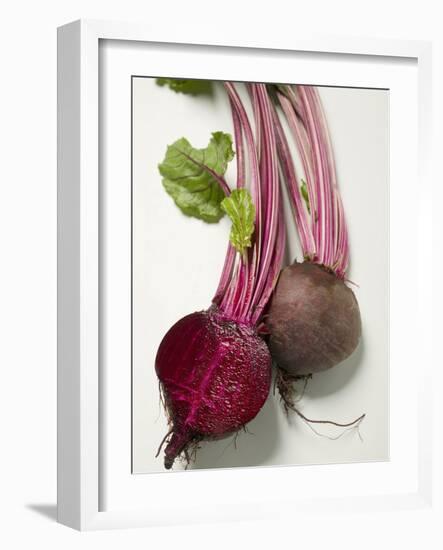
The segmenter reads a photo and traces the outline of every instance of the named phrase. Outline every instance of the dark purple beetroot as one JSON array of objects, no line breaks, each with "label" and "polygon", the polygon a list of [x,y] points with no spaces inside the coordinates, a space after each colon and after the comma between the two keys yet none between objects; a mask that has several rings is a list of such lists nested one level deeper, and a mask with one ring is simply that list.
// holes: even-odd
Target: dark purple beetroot
[{"label": "dark purple beetroot", "polygon": [[225,320],[214,307],[209,310],[193,313],[181,319],[167,332],[158,349],[155,365],[157,374],[163,389],[168,416],[171,424],[171,434],[165,450],[165,467],[169,469],[178,455],[185,453],[191,443],[204,439],[212,439],[237,431],[256,416],[268,396],[271,380],[271,358],[267,347],[254,328]]},{"label": "dark purple beetroot", "polygon": [[353,291],[341,280],[318,264],[306,262],[293,264],[282,271],[271,301],[266,324],[270,334],[269,347],[272,357],[280,368],[292,376],[308,375],[328,369],[341,362],[351,355],[358,345],[361,334],[361,321],[359,307]]}]

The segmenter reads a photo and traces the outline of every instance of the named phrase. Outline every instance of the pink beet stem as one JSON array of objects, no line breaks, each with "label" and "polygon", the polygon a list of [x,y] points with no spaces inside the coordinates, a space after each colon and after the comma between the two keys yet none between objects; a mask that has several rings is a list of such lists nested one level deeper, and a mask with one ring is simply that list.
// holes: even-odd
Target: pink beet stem
[{"label": "pink beet stem", "polygon": [[[273,124],[272,105],[264,84],[249,84],[248,89],[253,108],[256,136],[254,136],[248,115],[233,83],[225,82],[225,88],[229,96],[233,117],[235,144],[237,155],[237,189],[248,184],[256,209],[254,234],[252,247],[241,257],[229,246],[223,270],[214,301],[219,307],[221,312],[232,320],[246,324],[254,324],[258,322],[275,283],[281,266],[285,240],[284,226],[281,214],[276,138]],[[249,182],[245,181],[245,166],[246,158],[249,163]],[[246,143],[247,158],[245,152],[243,139]]]},{"label": "pink beet stem", "polygon": [[295,168],[284,131],[275,108],[274,107],[273,112],[274,127],[275,125],[280,162],[289,195],[293,205],[298,229],[299,227],[301,245],[305,256],[315,257],[316,248],[308,214],[302,198],[299,185],[299,179],[297,176]]},{"label": "pink beet stem", "polygon": [[[339,277],[344,278],[349,260],[349,245],[347,227],[342,203],[337,184],[335,162],[325,115],[317,88],[312,86],[284,86],[284,92],[278,91],[279,101],[299,150],[304,170],[311,210],[310,214],[313,240],[315,245],[315,262],[331,268]],[[301,237],[302,248],[305,255],[311,255],[311,242],[306,240],[306,224],[299,214],[300,206],[295,193],[290,193],[296,221]],[[291,170],[286,168],[285,173],[286,182],[289,188],[294,178]]]}]

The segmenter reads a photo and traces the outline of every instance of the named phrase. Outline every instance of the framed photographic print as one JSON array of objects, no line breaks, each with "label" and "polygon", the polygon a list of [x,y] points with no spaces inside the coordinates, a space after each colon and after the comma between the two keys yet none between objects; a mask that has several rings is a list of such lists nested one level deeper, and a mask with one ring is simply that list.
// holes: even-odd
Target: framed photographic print
[{"label": "framed photographic print", "polygon": [[[431,486],[428,385],[431,363],[429,297],[421,270],[408,262],[408,278],[404,277],[405,261],[420,246],[423,259],[430,256],[430,220],[424,214],[429,196],[430,47],[428,43],[299,37],[289,43],[190,43],[187,37],[158,36],[142,26],[81,20],[58,29],[59,196],[58,521],[82,529],[281,517],[285,508],[306,513],[331,506],[340,511],[429,506]],[[419,357],[425,374],[419,383],[413,373]],[[185,510],[179,503],[183,493],[189,501]]]}]

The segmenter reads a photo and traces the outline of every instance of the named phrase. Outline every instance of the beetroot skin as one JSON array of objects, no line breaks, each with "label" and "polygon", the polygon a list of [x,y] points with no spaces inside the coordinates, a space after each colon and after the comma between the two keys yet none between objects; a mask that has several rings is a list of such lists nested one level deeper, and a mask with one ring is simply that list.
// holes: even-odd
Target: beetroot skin
[{"label": "beetroot skin", "polygon": [[256,332],[254,327],[243,325],[224,319],[214,307],[209,310],[193,313],[181,319],[167,332],[158,349],[155,365],[157,374],[161,383],[171,427],[171,435],[165,450],[165,468],[170,469],[177,455],[186,454],[190,443],[204,439],[213,439],[237,431],[256,416],[268,396],[271,380],[271,357],[266,345]]},{"label": "beetroot skin", "polygon": [[328,369],[346,359],[357,347],[361,334],[361,321],[359,308],[354,293],[343,281],[321,266],[310,262],[292,264],[282,271],[271,302],[266,323],[269,334],[269,349],[278,366],[292,376],[307,375]]}]

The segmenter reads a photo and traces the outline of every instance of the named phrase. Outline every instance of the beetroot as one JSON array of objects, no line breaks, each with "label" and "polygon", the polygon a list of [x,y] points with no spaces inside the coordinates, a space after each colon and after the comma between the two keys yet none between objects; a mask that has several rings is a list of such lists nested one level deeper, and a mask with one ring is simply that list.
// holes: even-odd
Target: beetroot
[{"label": "beetroot", "polygon": [[[215,296],[209,309],[191,314],[178,321],[165,335],[158,350],[155,365],[162,391],[170,429],[164,440],[166,442],[164,464],[167,469],[171,468],[176,458],[182,454],[189,462],[189,450],[196,442],[220,437],[239,430],[259,412],[269,393],[271,378],[271,358],[267,346],[257,333],[262,324],[263,312],[271,294],[281,267],[285,238],[280,201],[280,192],[275,134],[272,119],[272,107],[265,86],[261,84],[250,84],[250,93],[254,97],[256,130],[260,140],[260,154],[257,148],[247,114],[233,84],[225,83],[232,109],[237,160],[237,187],[223,202],[222,206],[233,222],[228,250],[223,270]],[[221,175],[204,167],[200,160],[193,162],[209,172],[221,185],[225,193],[229,188]],[[249,178],[251,193],[245,189],[245,173]],[[245,140],[248,154],[242,149]],[[250,163],[246,171],[246,159]]]},{"label": "beetroot", "polygon": [[361,322],[359,308],[353,292],[344,282],[322,266],[308,262],[294,264],[285,268],[281,274],[270,306],[266,323],[270,333],[269,346],[272,356],[279,366],[292,376],[299,376],[319,372],[332,367],[349,357],[357,346],[361,335]]},{"label": "beetroot", "polygon": [[257,415],[268,396],[271,378],[271,358],[265,343],[257,334],[254,327],[238,324],[223,318],[217,308],[212,308],[208,311],[196,312],[181,319],[168,331],[160,345],[156,359],[156,371],[167,398],[167,407],[171,423],[174,427],[173,435],[165,450],[165,467],[170,469],[174,460],[191,442],[218,437],[238,430]]},{"label": "beetroot", "polygon": [[291,403],[288,388],[291,377],[296,378],[329,369],[350,356],[357,346],[361,335],[361,322],[358,304],[353,292],[344,282],[349,261],[349,249],[348,234],[344,211],[336,179],[334,158],[325,116],[317,89],[311,86],[279,86],[276,95],[300,154],[305,179],[298,178],[285,134],[276,108],[273,113],[280,163],[294,215],[305,262],[295,263],[284,270],[281,274],[270,304],[266,325],[269,332],[269,345],[273,359],[284,372],[280,377],[279,389],[286,404]]}]

